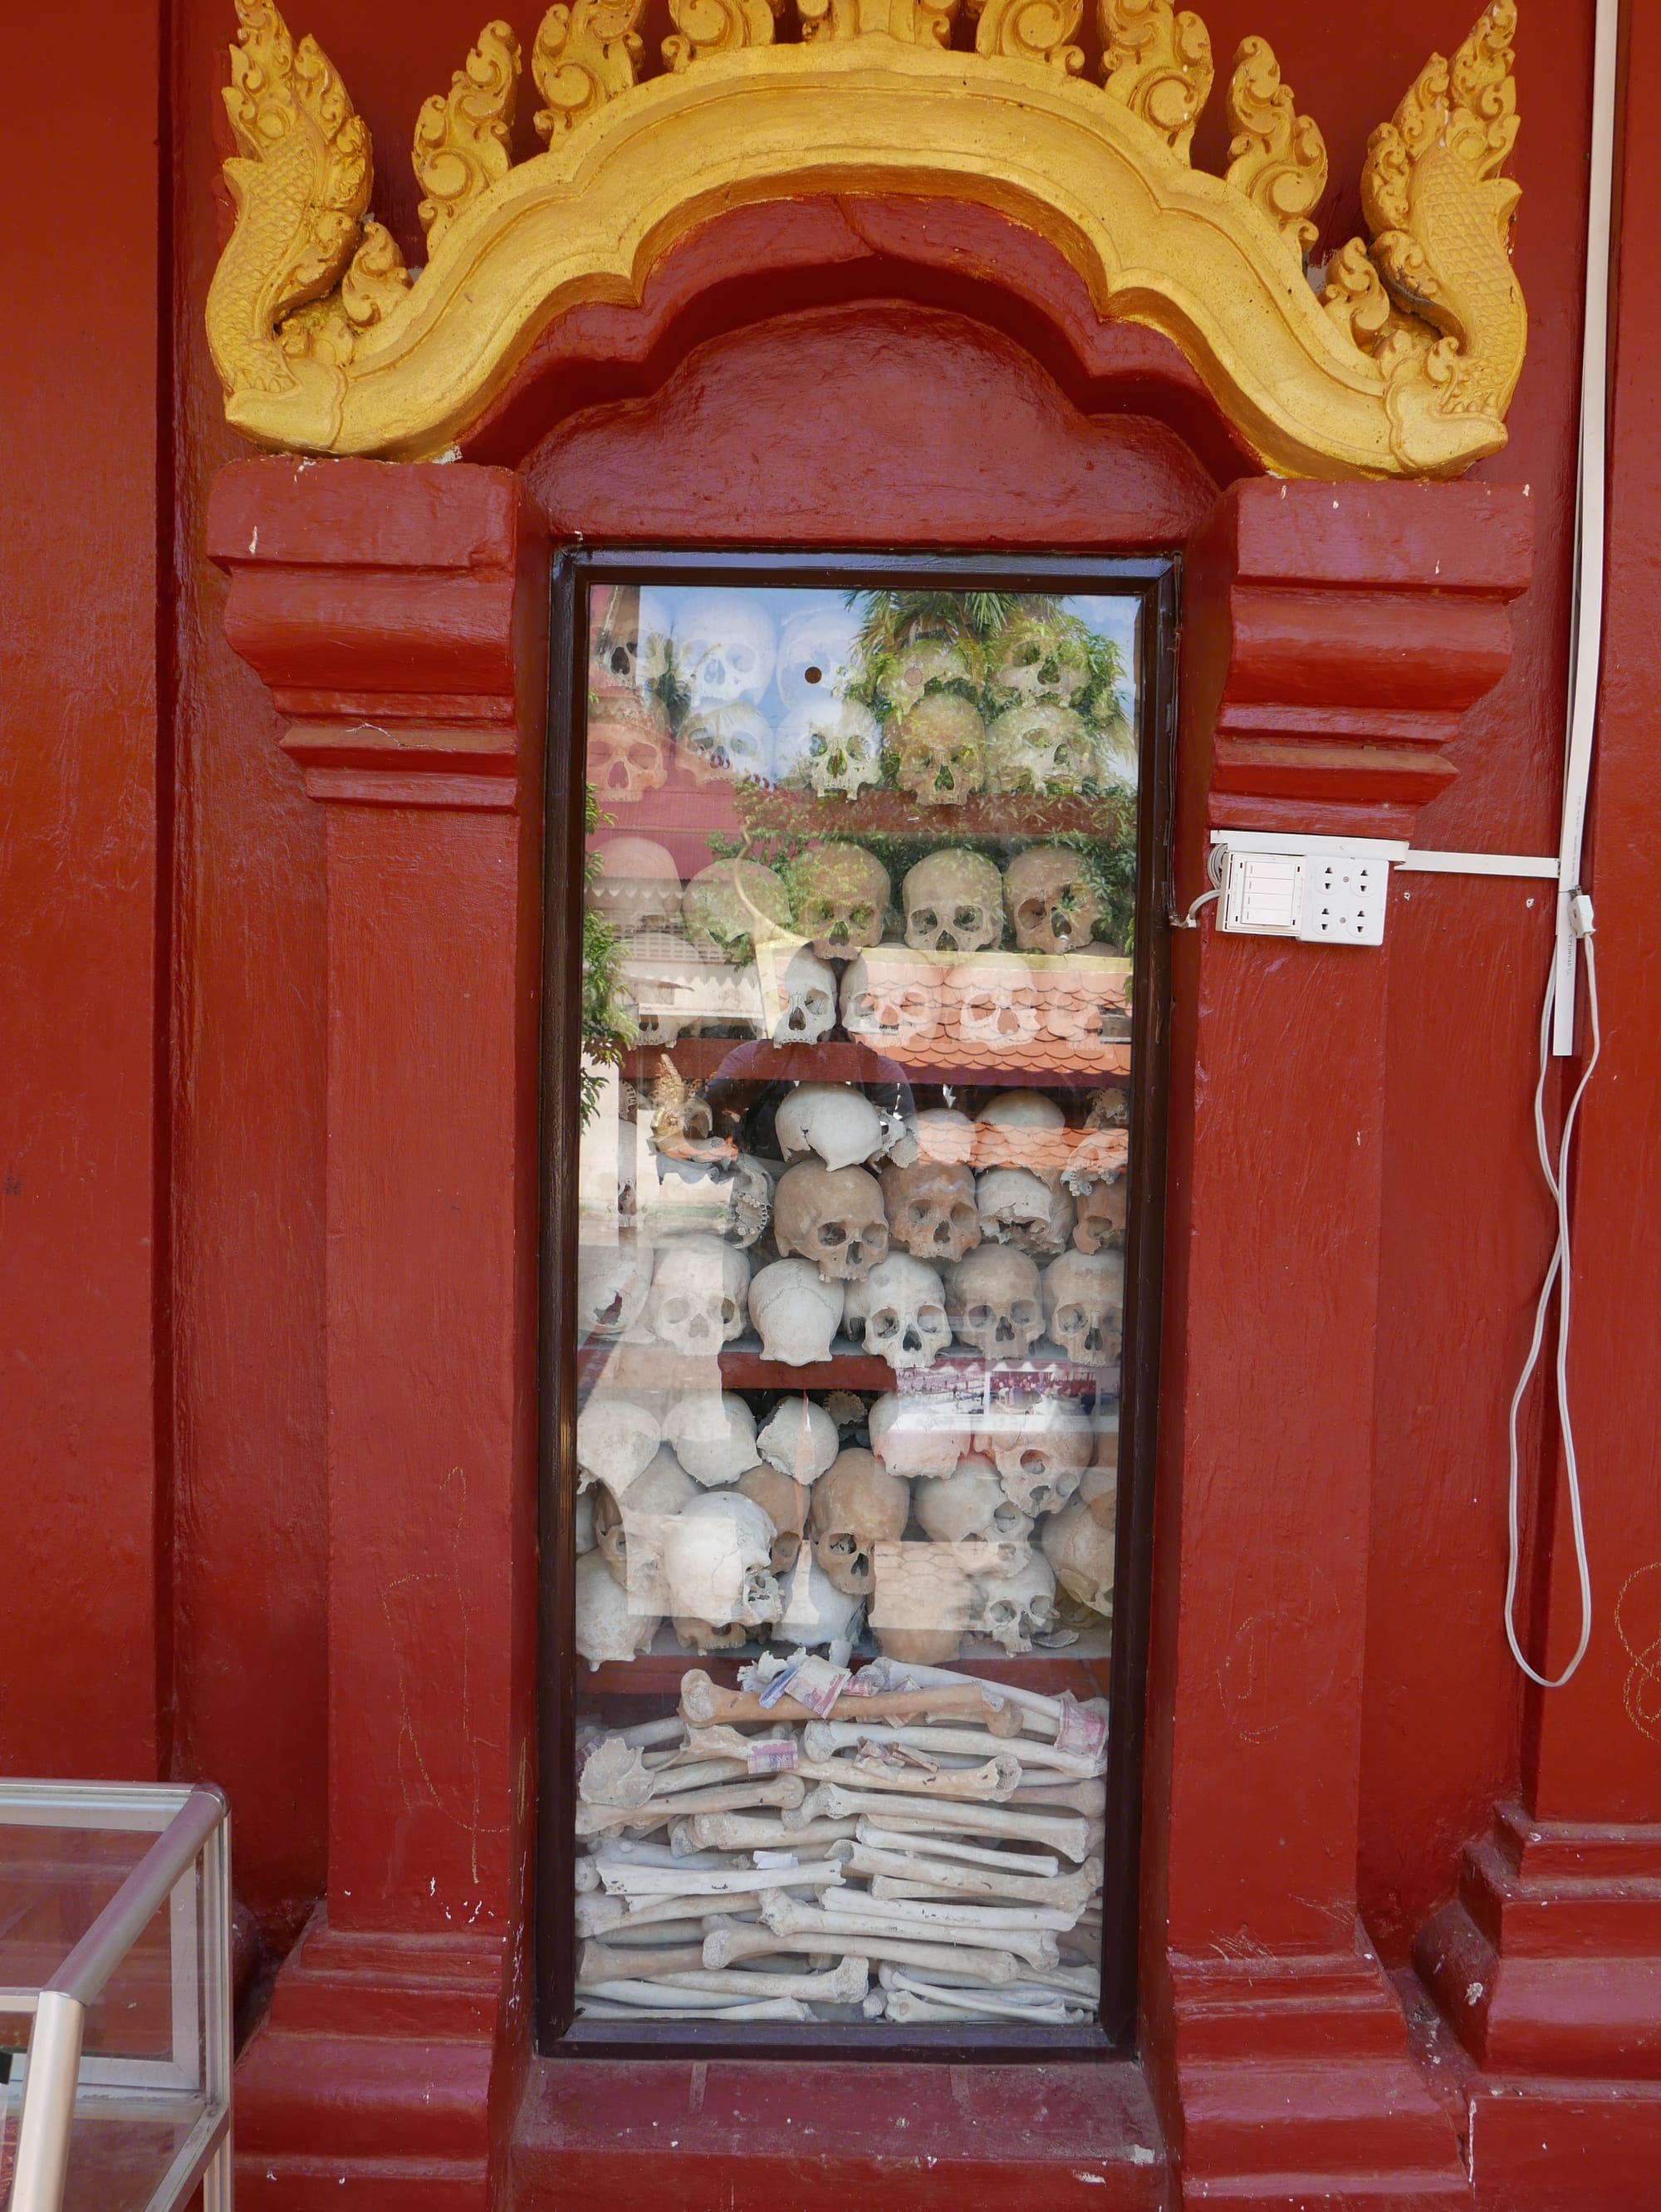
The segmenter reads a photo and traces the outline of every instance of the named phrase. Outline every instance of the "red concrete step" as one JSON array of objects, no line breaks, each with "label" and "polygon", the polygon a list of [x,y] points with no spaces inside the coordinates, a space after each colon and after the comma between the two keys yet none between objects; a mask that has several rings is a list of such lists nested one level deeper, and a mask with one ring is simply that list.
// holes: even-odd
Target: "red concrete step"
[{"label": "red concrete step", "polygon": [[917,2212],[960,2212],[994,2203],[1001,2212],[1170,2212],[1176,2201],[1150,2096],[1140,2067],[1129,2060],[1012,2066],[702,2061],[615,2061],[573,2057],[534,2061],[514,2130],[511,2165],[512,2212],[637,2212],[646,2203],[659,2212],[802,2212],[839,2200]]}]

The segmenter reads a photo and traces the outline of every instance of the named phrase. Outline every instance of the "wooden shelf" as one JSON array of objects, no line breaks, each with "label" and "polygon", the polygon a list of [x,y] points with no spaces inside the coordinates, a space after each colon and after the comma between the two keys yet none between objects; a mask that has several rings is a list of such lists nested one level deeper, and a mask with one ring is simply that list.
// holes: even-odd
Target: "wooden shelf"
[{"label": "wooden shelf", "polygon": [[[954,1668],[979,1679],[1008,1683],[1052,1696],[1068,1691],[1081,1700],[1109,1694],[1110,1629],[1105,1622],[1100,1631],[1085,1632],[1078,1645],[1058,1651],[1039,1650],[1015,1658],[981,1639],[969,1639]],[[608,1662],[578,1677],[578,1699],[619,1697],[679,1700],[681,1678],[688,1670],[702,1670],[721,1686],[736,1687],[739,1668],[751,1662],[765,1647],[750,1644],[730,1652],[701,1656],[674,1648],[673,1630],[666,1623],[653,1650],[631,1662]],[[855,1668],[877,1655],[868,1637],[855,1651]]]},{"label": "wooden shelf", "polygon": [[[834,1340],[830,1361],[797,1368],[764,1358],[758,1339],[738,1340],[718,1355],[718,1384],[713,1359],[681,1356],[656,1343],[584,1346],[578,1354],[579,1386],[591,1389],[602,1381],[613,1390],[670,1391],[682,1395],[710,1390],[794,1393],[846,1390],[880,1395],[896,1389],[895,1373],[883,1359],[870,1357],[845,1339]],[[1118,1389],[1119,1362],[1089,1367],[1073,1363],[1058,1348],[1041,1343],[1026,1360],[990,1363],[993,1385],[1063,1396],[1113,1396]],[[983,1390],[990,1365],[979,1353],[955,1344],[928,1369],[911,1372],[934,1379],[929,1387],[947,1395]]]}]

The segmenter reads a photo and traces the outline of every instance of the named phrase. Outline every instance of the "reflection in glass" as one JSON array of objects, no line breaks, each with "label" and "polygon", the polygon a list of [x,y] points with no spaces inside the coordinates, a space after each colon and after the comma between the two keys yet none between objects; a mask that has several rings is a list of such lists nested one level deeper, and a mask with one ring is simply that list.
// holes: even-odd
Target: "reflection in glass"
[{"label": "reflection in glass", "polygon": [[591,594],[585,759],[591,810],[579,1202],[577,1648],[591,1671],[579,1714],[578,2010],[591,2017],[1075,2025],[1096,2006],[1127,1189],[1137,750],[1136,599],[986,592],[746,590],[620,584]]}]

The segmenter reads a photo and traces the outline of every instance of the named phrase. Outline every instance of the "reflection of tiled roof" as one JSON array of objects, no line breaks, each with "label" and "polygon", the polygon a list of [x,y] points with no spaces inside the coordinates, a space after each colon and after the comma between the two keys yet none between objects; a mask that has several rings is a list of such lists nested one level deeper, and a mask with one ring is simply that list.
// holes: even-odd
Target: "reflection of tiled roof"
[{"label": "reflection of tiled roof", "polygon": [[994,1167],[1021,1167],[1047,1176],[1069,1170],[1076,1178],[1109,1177],[1123,1170],[1128,1159],[1129,1140],[1127,1130],[1078,1130],[974,1122],[966,1127],[960,1123],[919,1121],[916,1132],[922,1158],[948,1164],[968,1163],[977,1172]]}]

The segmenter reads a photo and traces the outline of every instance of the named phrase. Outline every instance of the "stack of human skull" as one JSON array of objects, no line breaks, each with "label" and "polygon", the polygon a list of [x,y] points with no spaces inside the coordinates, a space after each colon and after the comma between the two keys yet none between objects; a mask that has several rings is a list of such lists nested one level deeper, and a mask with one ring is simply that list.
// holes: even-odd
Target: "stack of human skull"
[{"label": "stack of human skull", "polygon": [[[1098,1190],[1122,1193],[1125,1151],[1116,1092],[1100,1093],[1083,1130],[1070,1130],[1054,1100],[1029,1091],[990,1097],[973,1119],[960,1107],[887,1106],[852,1085],[807,1082],[724,1126],[691,1085],[664,1079],[656,1103],[636,1098],[637,1212],[609,1241],[580,1244],[576,1281],[586,1393],[575,1437],[588,1546],[578,1578],[577,1644],[594,1666],[648,1649],[666,1625],[681,1648],[852,1647],[865,1632],[890,1658],[942,1664],[973,1640],[1015,1652],[1070,1635],[1111,1606],[1115,1405],[1122,1334],[1124,1209],[1092,1203]],[[742,1347],[774,1369],[801,1370],[803,1389],[743,1393],[725,1388],[721,1354]],[[854,1358],[885,1363],[891,1386],[880,1395],[822,1389],[827,1365]]]}]

